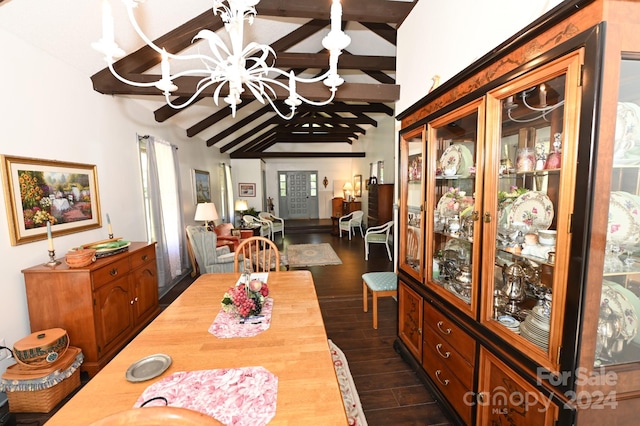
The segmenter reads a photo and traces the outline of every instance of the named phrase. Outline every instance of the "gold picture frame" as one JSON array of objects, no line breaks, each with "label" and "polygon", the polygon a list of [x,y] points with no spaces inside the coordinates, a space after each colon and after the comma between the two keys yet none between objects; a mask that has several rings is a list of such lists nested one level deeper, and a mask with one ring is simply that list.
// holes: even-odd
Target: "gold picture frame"
[{"label": "gold picture frame", "polygon": [[97,170],[95,165],[1,155],[5,199],[11,244],[16,245],[47,239],[47,221],[51,222],[51,230],[53,237],[102,227],[97,177]]}]

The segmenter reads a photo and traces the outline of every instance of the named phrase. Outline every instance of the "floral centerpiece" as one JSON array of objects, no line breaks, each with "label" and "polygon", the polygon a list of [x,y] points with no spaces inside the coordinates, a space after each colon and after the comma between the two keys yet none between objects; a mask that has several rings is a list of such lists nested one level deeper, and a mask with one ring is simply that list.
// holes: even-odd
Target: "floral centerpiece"
[{"label": "floral centerpiece", "polygon": [[444,216],[457,215],[461,218],[469,214],[473,211],[474,200],[472,196],[467,196],[465,191],[460,191],[460,188],[449,187],[438,204],[440,214]]},{"label": "floral centerpiece", "polygon": [[510,187],[510,192],[502,191],[498,191],[498,209],[503,210],[522,194],[529,192],[528,188],[520,188],[514,185]]},{"label": "floral centerpiece", "polygon": [[243,283],[237,286],[229,288],[224,295],[221,303],[224,311],[235,314],[243,318],[260,314],[265,300],[269,293],[268,285],[257,279],[253,279],[247,284]]}]

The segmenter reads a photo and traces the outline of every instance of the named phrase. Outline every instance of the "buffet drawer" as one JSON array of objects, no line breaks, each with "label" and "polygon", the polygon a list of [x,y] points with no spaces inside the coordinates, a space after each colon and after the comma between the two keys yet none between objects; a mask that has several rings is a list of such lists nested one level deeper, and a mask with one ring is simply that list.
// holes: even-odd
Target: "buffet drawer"
[{"label": "buffet drawer", "polygon": [[152,245],[138,251],[131,256],[131,264],[132,270],[156,258],[155,246]]},{"label": "buffet drawer", "polygon": [[463,384],[447,365],[445,360],[437,353],[434,347],[430,346],[423,347],[424,358],[424,362],[423,366],[431,379],[458,414],[463,420],[465,424],[471,424],[472,412],[473,405],[475,402],[475,396],[470,387]]},{"label": "buffet drawer", "polygon": [[[470,390],[473,386],[473,367],[455,348],[450,345],[445,337],[435,331],[430,327],[424,327],[423,362],[424,367],[428,369],[431,364],[430,358],[434,356],[440,358],[441,362],[449,368],[465,386]],[[430,351],[425,350],[429,347]]]},{"label": "buffet drawer", "polygon": [[431,328],[437,336],[445,340],[452,347],[471,365],[475,365],[475,355],[476,343],[474,339],[459,327],[455,323],[434,307],[430,305],[429,309],[424,309],[424,328]]},{"label": "buffet drawer", "polygon": [[93,288],[96,289],[110,282],[115,279],[119,278],[129,273],[130,267],[129,259],[128,257],[106,265],[105,266],[95,270],[92,275],[93,275]]}]

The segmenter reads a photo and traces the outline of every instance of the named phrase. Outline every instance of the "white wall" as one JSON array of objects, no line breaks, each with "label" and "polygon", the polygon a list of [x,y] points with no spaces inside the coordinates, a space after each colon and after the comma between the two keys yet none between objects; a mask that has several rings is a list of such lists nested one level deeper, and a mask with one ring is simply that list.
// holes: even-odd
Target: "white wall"
[{"label": "white wall", "polygon": [[408,17],[399,28],[397,38],[397,81],[401,86],[400,99],[396,104],[396,113],[401,113],[427,94],[432,84],[432,77],[439,74],[441,83],[449,79],[500,44],[556,5],[560,4],[563,0],[529,0],[525,1],[503,0],[454,0],[435,2],[422,0],[417,3]]},{"label": "white wall", "polygon": [[[214,200],[219,198],[218,164],[229,159],[215,150],[207,148],[204,141],[186,138],[184,130],[154,122],[152,113],[135,102],[105,96],[94,91],[89,77],[0,28],[0,50],[2,54],[0,78],[3,83],[3,101],[0,105],[2,121],[0,140],[0,154],[96,165],[103,225],[108,212],[115,235],[134,241],[146,241],[136,134],[150,134],[177,144],[180,161],[185,217],[186,224],[191,224],[195,209],[191,171],[195,168],[210,172]],[[15,246],[10,244],[7,212],[3,206],[0,211],[0,264],[3,275],[0,285],[0,338],[5,338],[8,346],[31,333],[23,277],[21,270],[48,260],[46,240]],[[107,238],[106,226],[97,229],[54,238],[56,257],[62,258],[67,250],[78,245]],[[0,374],[14,361],[0,361]],[[4,194],[0,190],[0,205],[5,206]]]}]

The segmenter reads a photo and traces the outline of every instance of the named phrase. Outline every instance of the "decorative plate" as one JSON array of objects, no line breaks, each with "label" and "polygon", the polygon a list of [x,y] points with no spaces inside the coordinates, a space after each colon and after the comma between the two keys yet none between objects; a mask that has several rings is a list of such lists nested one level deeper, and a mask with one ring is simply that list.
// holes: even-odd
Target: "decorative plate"
[{"label": "decorative plate", "polygon": [[640,139],[640,119],[637,114],[638,110],[634,103],[619,102],[617,108],[617,115],[615,133],[614,156],[615,159],[625,158],[628,151],[633,148]]},{"label": "decorative plate", "polygon": [[634,307],[624,294],[614,288],[607,286],[603,286],[601,296],[601,307],[607,299],[609,301],[608,305],[613,313],[620,317],[623,321],[620,332],[621,336],[627,341],[631,341],[637,336],[638,328],[638,316]]},{"label": "decorative plate", "polygon": [[615,197],[625,208],[627,208],[634,220],[637,228],[640,229],[640,197],[627,192],[621,191],[615,191],[617,192],[612,192],[611,197]]},{"label": "decorative plate", "polygon": [[155,354],[139,360],[132,364],[127,370],[125,376],[128,381],[133,382],[140,382],[152,379],[158,376],[168,369],[172,362],[171,357],[165,354]]},{"label": "decorative plate", "polygon": [[552,222],[554,214],[553,204],[546,194],[534,191],[531,191],[519,196],[511,205],[507,218],[507,225],[510,226],[516,223],[523,223],[532,228],[541,229],[548,229]]},{"label": "decorative plate", "polygon": [[[620,293],[627,298],[629,302],[633,305],[636,315],[640,318],[640,298],[634,293],[630,290],[619,284],[608,280],[603,280],[603,286],[608,286],[614,290]],[[640,333],[637,333],[633,340],[636,344],[640,345]]]},{"label": "decorative plate", "polygon": [[449,168],[455,168],[457,174],[462,159],[462,155],[460,151],[460,145],[453,144],[446,148],[442,155],[440,159],[440,166],[442,170]]},{"label": "decorative plate", "polygon": [[634,243],[638,242],[639,235],[638,230],[638,226],[630,210],[625,204],[625,200],[621,197],[612,193],[610,198],[608,218],[607,241],[611,243],[623,244],[628,243]]},{"label": "decorative plate", "polygon": [[461,177],[468,177],[470,174],[469,170],[474,164],[474,160],[473,155],[468,147],[463,144],[454,144],[459,147],[459,151],[461,156],[461,161],[458,168],[458,172]]}]

